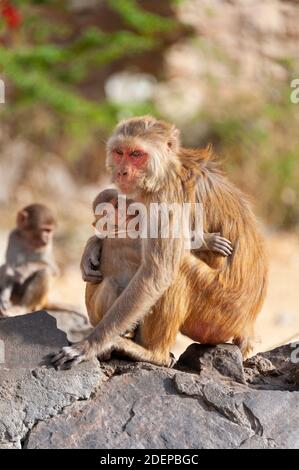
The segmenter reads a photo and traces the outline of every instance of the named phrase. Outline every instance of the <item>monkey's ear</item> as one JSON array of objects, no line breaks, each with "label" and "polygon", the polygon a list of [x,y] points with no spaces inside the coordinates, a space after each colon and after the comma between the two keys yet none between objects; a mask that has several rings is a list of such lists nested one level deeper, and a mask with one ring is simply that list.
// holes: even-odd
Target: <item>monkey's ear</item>
[{"label": "monkey's ear", "polygon": [[180,145],[180,133],[178,129],[174,126],[172,126],[169,137],[167,143],[168,148],[174,151],[175,152],[179,149]]},{"label": "monkey's ear", "polygon": [[23,229],[27,228],[28,222],[28,213],[24,210],[22,210],[17,213],[16,222],[18,228]]}]

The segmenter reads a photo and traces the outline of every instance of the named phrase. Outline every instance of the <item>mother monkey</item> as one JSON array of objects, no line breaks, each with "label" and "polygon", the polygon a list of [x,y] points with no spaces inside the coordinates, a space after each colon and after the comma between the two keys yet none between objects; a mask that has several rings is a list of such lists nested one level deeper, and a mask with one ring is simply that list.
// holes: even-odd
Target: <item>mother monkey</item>
[{"label": "mother monkey", "polygon": [[[135,201],[143,203],[148,209],[150,203],[170,203],[199,202],[203,204],[204,216],[204,230],[208,232],[219,232],[233,243],[234,251],[232,257],[224,258],[214,253],[204,253],[197,256],[185,250],[183,236],[175,238],[147,238],[142,240],[142,261],[139,269],[127,287],[117,299],[101,321],[86,339],[70,347],[66,347],[51,360],[55,366],[66,368],[95,356],[101,357],[113,350],[117,350],[136,360],[146,361],[161,365],[171,364],[170,351],[179,330],[196,342],[210,344],[217,344],[232,340],[239,345],[244,357],[250,352],[255,320],[262,305],[266,289],[267,267],[263,244],[257,229],[256,220],[244,195],[224,177],[213,162],[210,150],[190,150],[181,147],[177,128],[170,124],[147,116],[134,118],[121,122],[116,128],[107,145],[107,167],[121,192],[134,196]],[[139,324],[136,342],[121,336],[128,330]],[[86,256],[91,257],[91,251],[86,250]]]}]

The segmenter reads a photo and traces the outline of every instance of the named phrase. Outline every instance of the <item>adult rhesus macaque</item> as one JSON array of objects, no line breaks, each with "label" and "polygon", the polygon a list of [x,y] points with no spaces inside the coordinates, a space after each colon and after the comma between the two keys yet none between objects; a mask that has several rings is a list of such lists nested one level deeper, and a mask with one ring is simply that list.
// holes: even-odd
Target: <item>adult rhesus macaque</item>
[{"label": "adult rhesus macaque", "polygon": [[[94,247],[91,254],[99,268],[98,272],[100,283],[95,283],[95,275],[94,264],[88,269],[90,276],[86,279],[84,266],[82,269],[82,274],[87,281],[85,294],[86,306],[90,322],[94,327],[98,324],[117,298],[127,286],[137,271],[141,263],[141,237],[131,238],[128,232],[128,221],[135,219],[135,211],[132,210],[132,215],[128,214],[127,210],[130,205],[133,209],[134,200],[130,199],[126,199],[126,212],[123,227],[118,226],[119,217],[118,212],[118,203],[120,195],[116,189],[109,188],[98,194],[93,203],[93,209],[95,217],[94,226],[96,227],[104,212],[108,215],[111,211],[110,217],[105,218],[107,226],[104,234],[105,238],[94,237]],[[225,256],[231,255],[233,250],[230,241],[221,236],[217,233],[203,233],[203,244],[199,247],[198,251],[212,251],[217,252]],[[96,211],[97,207],[101,207],[101,214],[97,215]],[[120,238],[119,235],[124,235],[124,238]],[[82,262],[86,259],[85,253]],[[95,249],[96,257],[93,252]]]},{"label": "adult rhesus macaque", "polygon": [[[213,162],[211,149],[189,150],[181,147],[177,129],[172,125],[151,117],[138,117],[119,123],[107,144],[107,167],[112,175],[112,179],[122,192],[133,196],[135,200],[149,207],[150,203],[178,203],[198,201],[204,205],[204,227],[207,232],[218,232],[230,240],[235,248],[232,256],[225,258],[210,252],[200,253],[196,256],[186,250],[183,236],[164,238],[142,238],[142,260],[139,268],[127,287],[117,299],[91,334],[83,341],[63,350],[51,359],[56,367],[67,368],[89,358],[102,355],[113,349],[118,350],[136,360],[152,362],[161,365],[171,364],[170,349],[179,331],[198,342],[214,345],[232,340],[239,345],[244,356],[250,352],[255,320],[261,308],[266,290],[267,267],[262,240],[258,232],[255,218],[246,197],[222,175]],[[136,342],[120,336],[139,323]]]},{"label": "adult rhesus macaque", "polygon": [[53,256],[52,238],[56,222],[49,208],[40,204],[33,204],[24,208],[18,212],[16,222],[16,228],[10,233],[6,255],[6,262],[0,269],[0,317],[5,316],[13,305],[24,306],[29,312],[46,306],[49,287],[50,278],[58,273],[58,269]]}]

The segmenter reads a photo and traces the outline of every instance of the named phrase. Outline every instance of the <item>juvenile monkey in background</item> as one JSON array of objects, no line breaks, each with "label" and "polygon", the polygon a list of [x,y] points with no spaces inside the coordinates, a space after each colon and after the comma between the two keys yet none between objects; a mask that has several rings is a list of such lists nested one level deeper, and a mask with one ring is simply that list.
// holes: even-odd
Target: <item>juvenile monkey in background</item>
[{"label": "juvenile monkey in background", "polygon": [[[51,359],[55,367],[68,368],[83,361],[96,356],[100,357],[108,351],[115,349],[136,360],[150,362],[161,365],[171,365],[170,351],[179,330],[194,341],[212,345],[232,341],[239,346],[244,357],[251,352],[256,318],[262,306],[267,287],[267,262],[263,242],[258,230],[256,220],[246,196],[229,182],[215,164],[211,149],[186,149],[181,146],[178,130],[172,124],[146,116],[128,119],[117,126],[107,144],[107,167],[121,192],[134,196],[134,201],[143,203],[148,209],[152,203],[181,204],[194,201],[203,205],[204,213],[204,227],[207,232],[218,232],[229,239],[235,247],[232,256],[225,258],[211,252],[201,253],[197,256],[186,250],[183,235],[166,239],[149,237],[141,241],[142,250],[141,265],[125,289],[113,304],[98,325],[86,339],[70,347],[64,348]],[[135,342],[121,336],[128,330],[138,324],[138,332]]]},{"label": "juvenile monkey in background", "polygon": [[27,311],[33,311],[47,306],[47,299],[51,277],[58,274],[58,268],[54,259],[52,242],[53,234],[56,222],[52,213],[49,208],[41,204],[32,204],[25,207],[18,212],[16,220],[16,228],[10,232],[7,249],[5,264],[0,267],[0,316],[6,316],[12,306],[15,305],[26,307]]},{"label": "juvenile monkey in background", "polygon": [[[106,235],[104,239],[97,236],[92,237],[89,242],[90,250],[93,245],[97,250],[97,257],[94,261],[93,268],[98,267],[103,279],[101,283],[87,282],[86,287],[85,296],[86,306],[90,322],[94,327],[98,324],[105,314],[129,283],[137,271],[141,264],[141,238],[132,238],[127,231],[130,220],[136,219],[136,214],[130,215],[127,210],[129,206],[134,207],[134,200],[130,199],[126,199],[126,212],[123,226],[119,227],[118,207],[119,197],[122,197],[116,189],[110,188],[99,193],[93,202],[93,210],[95,218],[92,226],[97,227],[97,223],[103,216],[104,211],[106,214]],[[232,255],[233,249],[230,241],[221,236],[217,233],[203,233],[203,243],[197,252],[204,251],[211,251],[226,256]],[[120,231],[126,231],[124,238],[119,238]],[[97,206],[101,209],[99,214],[97,214]],[[84,270],[82,267],[82,273],[84,278]],[[85,255],[82,260],[84,263]]]}]

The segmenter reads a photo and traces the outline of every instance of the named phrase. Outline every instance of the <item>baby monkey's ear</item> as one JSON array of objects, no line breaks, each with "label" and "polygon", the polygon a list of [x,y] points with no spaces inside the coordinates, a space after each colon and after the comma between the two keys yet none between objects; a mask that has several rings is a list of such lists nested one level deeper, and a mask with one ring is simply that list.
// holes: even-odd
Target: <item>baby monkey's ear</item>
[{"label": "baby monkey's ear", "polygon": [[170,133],[167,140],[167,144],[168,148],[172,150],[173,152],[177,152],[180,146],[180,131],[173,125],[170,131]]}]

